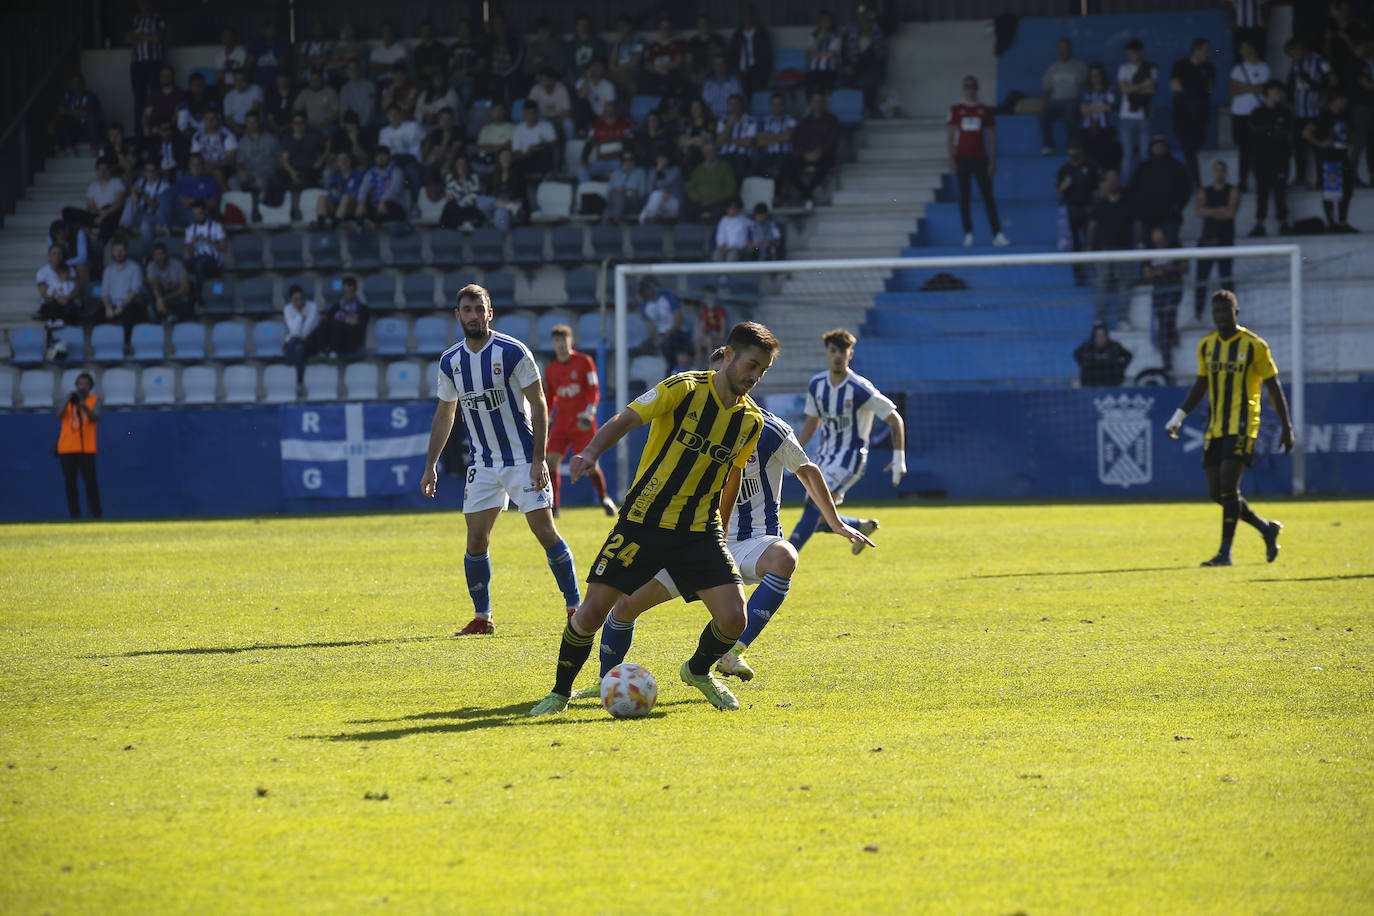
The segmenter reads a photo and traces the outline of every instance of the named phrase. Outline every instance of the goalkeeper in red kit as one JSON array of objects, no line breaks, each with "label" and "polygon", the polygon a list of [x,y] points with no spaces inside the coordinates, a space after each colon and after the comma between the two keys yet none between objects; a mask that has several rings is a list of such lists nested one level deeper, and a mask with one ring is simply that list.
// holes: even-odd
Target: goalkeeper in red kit
[{"label": "goalkeeper in red kit", "polygon": [[[560,482],[558,469],[564,454],[575,455],[585,448],[597,430],[596,414],[599,397],[599,384],[594,360],[588,355],[573,349],[574,335],[570,326],[559,324],[552,329],[551,336],[556,360],[549,364],[545,373],[546,395],[551,415],[549,438],[546,456],[553,490],[553,514],[558,515],[560,503]],[[617,515],[618,508],[608,495],[604,476],[597,465],[593,465],[586,474],[608,516]]]}]

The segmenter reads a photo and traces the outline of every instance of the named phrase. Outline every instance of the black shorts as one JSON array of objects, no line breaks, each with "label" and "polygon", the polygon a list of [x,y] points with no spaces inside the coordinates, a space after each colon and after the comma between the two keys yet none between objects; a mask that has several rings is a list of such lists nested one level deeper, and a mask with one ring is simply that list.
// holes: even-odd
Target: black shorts
[{"label": "black shorts", "polygon": [[1238,461],[1248,468],[1252,464],[1255,439],[1248,436],[1230,435],[1214,438],[1208,442],[1204,451],[1202,468],[1219,467],[1223,461],[1229,460]]},{"label": "black shorts", "polygon": [[683,595],[729,584],[742,585],[742,578],[735,562],[727,547],[723,530],[717,528],[703,532],[678,531],[631,522],[622,518],[616,523],[593,562],[587,582],[606,584],[626,594],[631,594],[649,581],[661,570],[667,570]]}]

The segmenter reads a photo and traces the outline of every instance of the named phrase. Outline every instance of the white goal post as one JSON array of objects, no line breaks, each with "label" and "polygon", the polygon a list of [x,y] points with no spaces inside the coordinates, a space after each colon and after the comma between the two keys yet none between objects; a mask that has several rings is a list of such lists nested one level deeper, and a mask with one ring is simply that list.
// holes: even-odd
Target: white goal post
[{"label": "white goal post", "polygon": [[[956,270],[983,267],[1020,267],[1040,265],[1085,265],[1122,262],[1145,262],[1168,257],[1190,261],[1209,259],[1288,259],[1290,344],[1287,366],[1280,366],[1298,442],[1293,454],[1291,487],[1294,496],[1305,493],[1303,438],[1305,412],[1303,327],[1302,248],[1297,243],[1203,248],[1143,249],[1101,252],[967,255],[857,259],[665,263],[619,263],[614,268],[614,302],[613,325],[615,392],[618,408],[631,402],[628,320],[632,277],[759,274],[796,275],[809,272],[844,271],[886,272],[917,269]],[[629,486],[629,447],[623,439],[617,448],[617,482],[622,491]],[[872,303],[846,303],[866,306]]]}]

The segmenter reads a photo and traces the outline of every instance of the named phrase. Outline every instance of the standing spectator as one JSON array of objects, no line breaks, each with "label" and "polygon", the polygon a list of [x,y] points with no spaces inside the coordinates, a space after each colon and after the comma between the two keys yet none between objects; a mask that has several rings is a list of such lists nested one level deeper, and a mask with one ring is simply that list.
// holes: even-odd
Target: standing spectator
[{"label": "standing spectator", "polygon": [[151,135],[144,138],[141,154],[142,161],[157,163],[164,176],[170,182],[174,180],[187,169],[189,161],[189,143],[177,132],[172,121],[162,121],[155,124]]},{"label": "standing spectator", "polygon": [[350,111],[356,114],[359,125],[370,127],[375,124],[378,97],[376,85],[371,80],[364,78],[361,64],[356,60],[350,60],[346,65],[347,80],[339,91],[339,102],[341,113],[345,115]]},{"label": "standing spectator", "polygon": [[308,84],[297,96],[293,109],[305,112],[308,126],[317,131],[331,132],[337,124],[340,112],[340,105],[337,91],[331,86],[325,85],[322,72],[315,71],[310,74]]},{"label": "standing spectator", "polygon": [[616,17],[616,34],[608,51],[609,78],[629,96],[636,95],[646,45],[642,38],[633,32],[630,20],[626,15],[622,14]]},{"label": "standing spectator", "polygon": [[739,72],[745,95],[767,87],[773,74],[773,46],[770,31],[757,23],[756,11],[752,3],[744,3],[740,9],[740,24],[731,37],[728,48],[729,62]]},{"label": "standing spectator", "polygon": [[798,163],[797,184],[807,211],[813,208],[815,190],[823,184],[836,163],[840,134],[840,125],[835,115],[827,110],[826,97],[820,93],[812,93],[809,98],[809,112],[798,125],[796,135],[796,148],[799,159]]},{"label": "standing spectator", "polygon": [[474,96],[473,87],[477,58],[484,56],[484,45],[474,37],[470,19],[464,18],[458,22],[458,37],[454,44],[450,46],[448,69],[450,84],[458,94],[460,102],[459,113],[466,113]]},{"label": "standing spectator", "polygon": [[719,121],[725,118],[729,110],[729,101],[732,96],[743,95],[744,90],[739,79],[728,72],[726,58],[718,55],[711,61],[711,73],[702,87],[701,97],[712,117]]},{"label": "standing spectator", "polygon": [[575,134],[572,103],[566,86],[557,80],[555,72],[551,67],[539,71],[536,83],[530,89],[526,99],[526,107],[535,106],[542,118],[559,127],[565,140],[572,138]]},{"label": "standing spectator", "polygon": [[845,57],[843,80],[846,86],[859,89],[863,92],[865,109],[872,116],[878,116],[876,94],[885,77],[887,57],[884,34],[877,20],[877,9],[870,1],[859,5],[856,10],[856,21],[846,30],[844,43]]},{"label": "standing spectator", "polygon": [[419,86],[411,81],[406,64],[402,62],[394,65],[392,79],[382,93],[381,106],[383,111],[394,105],[400,108],[405,118],[409,120],[413,118],[419,98]]},{"label": "standing spectator", "polygon": [[807,71],[804,88],[808,94],[815,92],[830,93],[834,88],[843,63],[844,49],[844,38],[837,30],[830,10],[822,9],[819,14],[817,28],[812,32],[810,42],[806,50],[807,58]]},{"label": "standing spectator", "polygon": [[621,167],[611,174],[608,181],[607,200],[602,217],[602,223],[619,223],[631,215],[638,213],[644,205],[647,192],[647,176],[644,170],[639,168],[633,152],[627,149],[622,151],[620,158]]},{"label": "standing spectator", "polygon": [[446,68],[449,54],[448,49],[434,39],[434,26],[428,21],[423,21],[419,27],[420,40],[412,50],[412,59],[415,76],[423,85],[428,85],[432,77],[437,74],[443,83],[447,83]]},{"label": "standing spectator", "polygon": [[466,137],[461,127],[455,120],[454,112],[448,108],[440,110],[437,124],[433,130],[428,133],[422,144],[422,158],[424,169],[423,179],[426,186],[431,189],[442,186],[444,173],[451,159],[463,151],[466,143]]},{"label": "standing spectator", "polygon": [[301,192],[306,189],[319,186],[320,179],[327,156],[327,147],[321,135],[308,127],[305,112],[298,111],[293,114],[290,131],[283,145],[281,165],[285,178],[284,185],[292,193],[291,208],[293,219],[299,218],[299,200]]},{"label": "standing spectator", "polygon": [[1371,130],[1374,126],[1374,33],[1366,33],[1357,45],[1358,69],[1350,96],[1352,125],[1350,159],[1354,167],[1356,184],[1362,184],[1357,173],[1362,152],[1366,161],[1366,172],[1369,177],[1368,184],[1374,185],[1374,143],[1371,143]]},{"label": "standing spectator", "polygon": [[1355,182],[1355,170],[1349,155],[1349,135],[1348,102],[1345,92],[1338,87],[1329,91],[1316,117],[1303,128],[1302,139],[1313,148],[1317,161],[1323,195],[1322,206],[1328,223],[1328,232],[1357,232],[1348,222],[1349,209]]},{"label": "standing spectator", "polygon": [[1197,38],[1192,43],[1189,57],[1176,61],[1170,74],[1170,87],[1173,94],[1172,120],[1175,134],[1179,139],[1185,161],[1194,189],[1201,185],[1197,154],[1203,145],[1212,115],[1211,95],[1215,84],[1216,72],[1212,62],[1210,42],[1205,38]]},{"label": "standing spectator", "polygon": [[681,169],[673,163],[669,154],[665,151],[658,151],[655,157],[655,166],[647,181],[648,193],[647,200],[637,219],[641,224],[661,218],[668,219],[675,219],[680,211],[684,193],[682,174]]},{"label": "standing spectator", "polygon": [[65,221],[74,225],[96,228],[99,240],[104,243],[113,236],[118,227],[123,210],[127,189],[122,179],[111,174],[111,164],[102,159],[95,162],[95,179],[87,186],[85,208],[63,207],[62,216]]},{"label": "standing spectator", "polygon": [[675,365],[680,351],[692,355],[693,345],[689,332],[683,326],[683,317],[680,303],[675,294],[666,289],[660,289],[652,278],[646,277],[639,282],[640,312],[645,321],[649,334],[636,353],[660,353],[671,366]]},{"label": "standing spectator", "polygon": [[508,117],[506,106],[500,102],[494,102],[491,107],[491,120],[483,126],[477,137],[478,158],[473,168],[480,173],[489,172],[496,164],[501,153],[510,151],[514,128]]},{"label": "standing spectator", "polygon": [[1241,59],[1230,69],[1229,86],[1232,136],[1239,152],[1239,186],[1242,191],[1247,190],[1249,178],[1253,167],[1254,145],[1250,123],[1251,116],[1262,104],[1265,87],[1271,77],[1268,64],[1260,58],[1254,44],[1242,39],[1238,42]]},{"label": "standing spectator", "polygon": [[[1235,239],[1235,217],[1239,206],[1241,194],[1240,190],[1227,182],[1227,167],[1225,161],[1217,160],[1212,167],[1212,183],[1197,192],[1194,212],[1204,221],[1198,247],[1232,247]],[[1197,266],[1194,303],[1194,321],[1202,321],[1205,304],[1210,300],[1207,288],[1213,265],[1217,265],[1223,289],[1234,292],[1232,277],[1232,258],[1199,259]]]},{"label": "standing spectator", "polygon": [[101,288],[102,317],[105,322],[123,324],[125,347],[129,345],[133,325],[146,319],[147,313],[142,294],[144,285],[143,272],[139,265],[128,258],[127,243],[120,237],[114,240],[110,247],[111,263],[107,264],[102,275]]},{"label": "standing spectator", "polygon": [[1097,322],[1093,327],[1089,338],[1074,351],[1074,357],[1080,368],[1080,384],[1084,387],[1115,387],[1123,384],[1125,371],[1132,358],[1132,353],[1109,335],[1105,324]]},{"label": "standing spectator", "polygon": [[482,208],[479,204],[482,188],[481,180],[471,171],[469,160],[460,154],[453,159],[445,179],[445,204],[440,217],[440,226],[444,228],[471,231],[485,219]]},{"label": "standing spectator", "polygon": [[783,258],[784,235],[782,229],[774,219],[767,203],[761,201],[755,205],[749,231],[748,251],[753,259],[762,261],[769,260],[779,260]]},{"label": "standing spectator", "polygon": [[216,52],[214,56],[214,66],[217,78],[216,86],[226,86],[232,84],[232,77],[235,72],[245,67],[248,57],[246,48],[238,42],[236,32],[231,28],[222,29],[222,46]]},{"label": "standing spectator", "polygon": [[1002,232],[992,188],[992,178],[995,173],[997,149],[994,109],[978,101],[979,84],[975,76],[967,75],[962,82],[963,100],[951,105],[947,123],[947,149],[952,169],[957,175],[961,219],[965,233],[963,243],[965,248],[974,245],[970,207],[970,178],[977,181],[989,224],[994,235],[993,244],[1000,247],[1011,244]]},{"label": "standing spectator", "polygon": [[356,355],[361,352],[365,340],[370,311],[368,307],[358,296],[357,279],[351,275],[343,278],[340,300],[332,306],[319,327],[320,348],[331,357]]},{"label": "standing spectator", "polygon": [[1144,45],[1139,39],[1133,39],[1125,45],[1127,61],[1118,68],[1117,81],[1122,97],[1121,107],[1118,118],[1120,137],[1124,150],[1122,174],[1126,179],[1132,175],[1136,166],[1148,156],[1153,100],[1158,84],[1158,68],[1144,58]]},{"label": "standing spectator", "polygon": [[733,169],[719,158],[715,141],[708,141],[701,146],[703,161],[691,173],[686,188],[686,207],[689,218],[707,220],[716,219],[723,210],[728,201],[735,199],[738,192],[738,183]]},{"label": "standing spectator", "polygon": [[[140,116],[148,103],[149,96],[154,93],[159,84],[161,70],[165,63],[165,43],[166,23],[162,16],[153,10],[151,0],[138,0],[137,11],[130,19],[125,35],[125,43],[131,46],[130,65],[130,79],[135,113]],[[136,117],[135,124],[139,137],[147,131],[151,122],[144,122],[141,117]]]},{"label": "standing spectator", "polygon": [[741,203],[738,198],[732,198],[727,202],[725,213],[718,221],[713,237],[712,261],[738,261],[745,255],[749,247],[752,222],[749,216],[743,213]]},{"label": "standing spectator", "polygon": [[385,91],[394,76],[396,63],[409,64],[409,52],[407,46],[397,38],[394,24],[385,20],[381,25],[382,45],[372,49],[369,58],[372,78],[379,90]]},{"label": "standing spectator", "polygon": [[165,62],[160,65],[156,82],[144,95],[142,107],[138,109],[139,115],[138,125],[140,137],[146,139],[161,122],[175,122],[184,100],[184,93],[175,85],[175,72],[171,66]]},{"label": "standing spectator", "polygon": [[718,289],[714,284],[703,287],[702,298],[697,310],[693,339],[694,349],[694,364],[698,366],[709,365],[710,354],[724,343],[729,326],[727,312],[719,302],[717,296]]},{"label": "standing spectator", "polygon": [[[309,26],[309,37],[298,43],[294,60],[295,67],[300,74],[304,75],[317,69],[324,73],[326,81],[333,85],[339,81],[340,74],[338,70],[334,69],[335,61],[336,43],[328,37],[324,24],[319,15],[314,15]],[[275,84],[275,75],[268,86]]]},{"label": "standing spectator", "polygon": [[592,113],[604,111],[606,103],[614,103],[618,100],[615,86],[604,74],[604,64],[598,59],[592,61],[582,77],[575,83],[575,114],[579,124],[590,123]]},{"label": "standing spectator", "polygon": [[1057,59],[1048,66],[1042,78],[1042,106],[1039,118],[1042,141],[1041,155],[1051,155],[1055,152],[1054,125],[1055,120],[1063,120],[1066,126],[1067,143],[1071,143],[1076,139],[1080,101],[1086,83],[1087,67],[1082,61],[1074,57],[1071,40],[1062,37],[1057,43]]},{"label": "standing spectator", "polygon": [[256,83],[250,83],[246,71],[241,70],[235,73],[233,88],[225,94],[222,103],[225,125],[239,137],[243,136],[247,115],[251,112],[261,112],[265,99],[263,87]]},{"label": "standing spectator", "polygon": [[211,175],[221,188],[226,187],[229,177],[235,173],[238,142],[234,133],[221,124],[219,112],[212,109],[206,112],[202,128],[192,137],[190,149],[193,154],[198,154],[202,156],[207,173]]},{"label": "standing spectator", "polygon": [[555,36],[553,26],[548,18],[540,18],[535,25],[535,35],[526,43],[521,56],[520,64],[523,77],[531,82],[538,79],[539,75],[546,70],[553,71],[556,80],[564,65],[566,54],[566,48],[563,42]]},{"label": "standing spectator", "polygon": [[684,172],[690,173],[702,162],[701,148],[707,143],[715,141],[718,119],[713,118],[703,101],[695,97],[689,104],[689,111],[678,140],[678,145],[682,155],[682,163]]},{"label": "standing spectator", "polygon": [[[293,84],[291,74],[279,70],[274,84],[266,93],[263,106],[264,122],[265,129],[284,140],[286,134],[290,131],[292,118],[295,112],[295,103],[298,93]],[[308,82],[308,74],[304,75]]]},{"label": "standing spectator", "polygon": [[190,276],[181,260],[170,256],[167,245],[159,240],[153,247],[153,254],[146,268],[146,279],[148,287],[153,295],[154,309],[150,317],[152,321],[163,322],[171,317],[177,320],[187,320],[194,317],[194,296]]},{"label": "standing spectator", "polygon": [[1101,170],[1118,169],[1121,159],[1121,149],[1114,124],[1117,107],[1117,95],[1108,82],[1104,68],[1099,64],[1093,64],[1088,68],[1084,92],[1079,107],[1082,118],[1079,133],[1079,137],[1085,156]]},{"label": "standing spectator", "polygon": [[215,99],[207,87],[203,74],[193,72],[188,79],[188,90],[182,97],[181,104],[176,117],[177,128],[188,142],[194,134],[202,128],[204,113],[217,104]]},{"label": "standing spectator", "polygon": [[1327,22],[1321,46],[1323,54],[1331,66],[1338,84],[1343,88],[1354,87],[1359,71],[1359,61],[1356,49],[1362,29],[1356,22],[1353,16],[1351,0],[1332,0],[1329,5]]},{"label": "standing spectator", "polygon": [[797,179],[796,156],[793,142],[799,122],[786,111],[784,98],[781,93],[774,92],[770,98],[770,115],[759,124],[755,138],[758,172],[765,176],[774,178],[778,189],[787,184],[795,184]]},{"label": "standing spectator", "polygon": [[149,238],[159,231],[165,232],[167,227],[157,225],[157,220],[162,208],[163,197],[171,192],[171,185],[164,176],[159,164],[153,159],[144,164],[142,176],[134,183],[123,209],[120,225],[143,238]]},{"label": "standing spectator", "polygon": [[101,135],[101,110],[98,98],[88,90],[83,76],[79,72],[70,78],[68,90],[59,101],[49,132],[55,142],[57,154],[63,155],[85,143],[89,145],[92,154],[96,154]]},{"label": "standing spectator", "polygon": [[1273,5],[1272,0],[1224,0],[1225,9],[1231,24],[1234,57],[1238,60],[1242,57],[1241,44],[1248,41],[1262,58],[1267,51],[1267,26],[1270,10]]},{"label": "standing spectator", "polygon": [[1270,195],[1274,198],[1279,226],[1278,233],[1284,235],[1290,232],[1286,194],[1291,147],[1295,120],[1283,100],[1285,90],[1283,83],[1271,79],[1266,85],[1262,105],[1250,115],[1248,128],[1253,139],[1254,166],[1257,192],[1256,209],[1256,224],[1249,234],[1251,238],[1267,236],[1265,225]]},{"label": "standing spectator", "polygon": [[218,275],[221,269],[224,253],[229,247],[222,223],[210,216],[205,202],[197,201],[192,208],[192,220],[185,230],[184,245],[189,268],[195,274],[197,286],[203,286],[205,280]]},{"label": "standing spectator", "polygon": [[676,95],[684,90],[688,83],[687,71],[689,67],[686,43],[676,35],[671,16],[666,14],[659,18],[659,30],[653,41],[649,42],[644,59],[644,74],[641,80],[641,91],[665,96]]},{"label": "standing spectator", "polygon": [[698,87],[703,85],[710,71],[712,59],[718,54],[724,56],[727,51],[726,42],[712,30],[709,16],[701,12],[696,18],[696,30],[686,42],[688,75],[692,83]]},{"label": "standing spectator", "polygon": [[[1082,251],[1097,189],[1101,182],[1101,176],[1096,166],[1085,160],[1080,143],[1070,140],[1067,160],[1058,171],[1056,185],[1063,222],[1069,236],[1068,240],[1061,238],[1058,247],[1062,250]],[[1082,283],[1087,274],[1082,265],[1075,264],[1073,272],[1077,281]]]},{"label": "standing spectator", "polygon": [[320,324],[320,310],[314,301],[307,298],[302,287],[296,283],[288,291],[288,301],[283,310],[283,321],[285,325],[285,338],[283,342],[283,354],[285,362],[295,368],[298,394],[302,392],[305,363],[316,352],[318,339],[314,333]]},{"label": "standing spectator", "polygon": [[720,145],[721,157],[734,169],[737,182],[741,183],[753,170],[757,126],[752,116],[746,113],[743,95],[736,94],[730,97],[726,116],[717,127],[717,138]]},{"label": "standing spectator", "polygon": [[517,160],[527,171],[542,173],[552,172],[554,165],[554,152],[558,138],[557,133],[550,122],[541,118],[538,107],[533,104],[526,104],[523,108],[523,123],[513,128],[511,140],[511,149]]},{"label": "standing spectator", "polygon": [[[1319,113],[1323,96],[1335,80],[1332,69],[1323,57],[1310,49],[1301,38],[1292,38],[1285,44],[1284,50],[1291,62],[1287,87],[1295,122],[1296,137],[1305,135],[1306,127],[1316,119]],[[1296,185],[1305,188],[1310,186],[1307,179],[1308,144],[1296,141],[1293,145]]]},{"label": "standing spectator", "polygon": [[205,173],[204,158],[199,152],[189,155],[188,171],[177,179],[168,195],[164,195],[162,209],[157,222],[164,226],[187,226],[192,224],[194,207],[199,204],[209,212],[219,211],[220,190],[214,178]]},{"label": "standing spectator", "polygon": [[315,228],[321,228],[327,224],[332,228],[342,221],[349,219],[354,213],[365,173],[354,165],[353,155],[349,152],[338,152],[335,158],[335,167],[329,174],[326,184],[326,193],[318,199],[315,217]]},{"label": "standing spectator", "polygon": [[390,149],[380,143],[374,152],[373,166],[367,172],[358,190],[356,215],[369,231],[374,231],[379,223],[391,221],[402,221],[406,220],[408,200],[405,189],[405,175],[402,169],[395,164]]},{"label": "standing spectator", "polygon": [[604,62],[607,58],[607,50],[605,44],[600,37],[592,32],[590,17],[585,13],[579,13],[574,20],[574,33],[566,45],[565,70],[570,81],[575,81],[581,78],[593,60]]},{"label": "standing spectator", "polygon": [[1167,138],[1162,134],[1157,134],[1151,141],[1149,158],[1137,168],[1129,183],[1129,193],[1137,221],[1137,238],[1150,239],[1154,228],[1162,228],[1170,244],[1177,244],[1184,208],[1192,197],[1192,183],[1185,166],[1171,155]]},{"label": "standing spectator", "polygon": [[60,461],[65,483],[65,489],[70,517],[76,519],[82,517],[77,480],[78,473],[84,483],[88,505],[93,518],[102,518],[102,511],[96,469],[97,438],[96,429],[100,418],[98,409],[99,399],[93,393],[94,379],[88,372],[82,372],[76,377],[75,388],[58,414],[61,423],[56,453]]},{"label": "standing spectator", "polygon": [[444,110],[455,111],[459,103],[456,91],[449,87],[445,75],[441,70],[435,69],[427,76],[428,83],[417,97],[414,110],[414,118],[423,127],[432,128],[437,124],[440,111]]},{"label": "standing spectator", "polygon": [[78,324],[82,316],[82,309],[74,271],[65,263],[62,245],[49,245],[47,264],[37,272],[36,281],[41,307],[33,314],[33,319],[47,322],[53,327],[65,324]]},{"label": "standing spectator", "polygon": [[246,48],[251,81],[261,89],[274,85],[276,76],[279,71],[290,71],[292,63],[292,51],[290,42],[286,39],[278,36],[277,25],[274,18],[269,17],[263,24],[260,37],[250,42]]},{"label": "standing spectator", "polygon": [[521,217],[526,196],[526,183],[523,171],[514,160],[512,151],[506,147],[498,153],[496,167],[487,177],[487,194],[479,197],[478,203],[485,215],[498,230],[504,232],[510,227],[512,221]]},{"label": "standing spectator", "polygon": [[[1183,296],[1183,279],[1187,272],[1186,264],[1181,260],[1161,256],[1145,264],[1141,270],[1141,281],[1152,285],[1153,318],[1156,346],[1161,354],[1164,372],[1168,375],[1172,370],[1173,352],[1180,342],[1177,327],[1177,312]],[[1162,227],[1156,226],[1150,233],[1150,248],[1160,250],[1171,248],[1172,244]]]},{"label": "standing spectator", "polygon": [[626,149],[631,130],[629,120],[620,116],[615,102],[607,102],[600,117],[591,127],[588,133],[588,143],[584,151],[584,165],[578,169],[579,181],[600,180],[608,177],[616,168],[622,152]]},{"label": "standing spectator", "polygon": [[[1123,195],[1119,171],[1109,170],[1104,173],[1098,191],[1098,196],[1092,208],[1087,231],[1087,248],[1093,251],[1108,251],[1129,250],[1133,248],[1132,228],[1134,223],[1134,216],[1128,199]],[[1099,323],[1109,322],[1119,330],[1131,327],[1127,318],[1129,304],[1128,291],[1133,265],[1126,262],[1099,262],[1094,265],[1094,277],[1095,321]]]},{"label": "standing spectator", "polygon": [[261,221],[259,206],[264,197],[269,206],[277,206],[281,201],[283,190],[277,178],[282,152],[280,144],[273,134],[263,132],[261,128],[261,118],[255,111],[247,115],[245,134],[240,140],[237,152],[235,173],[228,184],[232,189],[249,191],[251,195],[251,219],[255,222]]}]

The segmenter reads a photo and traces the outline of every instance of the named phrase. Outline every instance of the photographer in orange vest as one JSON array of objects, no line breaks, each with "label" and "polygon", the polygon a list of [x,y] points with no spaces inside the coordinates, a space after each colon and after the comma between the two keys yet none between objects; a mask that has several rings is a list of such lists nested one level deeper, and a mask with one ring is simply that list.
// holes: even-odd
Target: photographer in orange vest
[{"label": "photographer in orange vest", "polygon": [[70,517],[81,518],[77,479],[78,471],[85,483],[88,504],[94,519],[102,516],[95,462],[96,450],[96,427],[99,421],[97,407],[99,398],[92,393],[94,378],[84,371],[75,379],[76,390],[70,393],[67,401],[59,412],[61,424],[56,453],[60,460],[64,477]]}]

